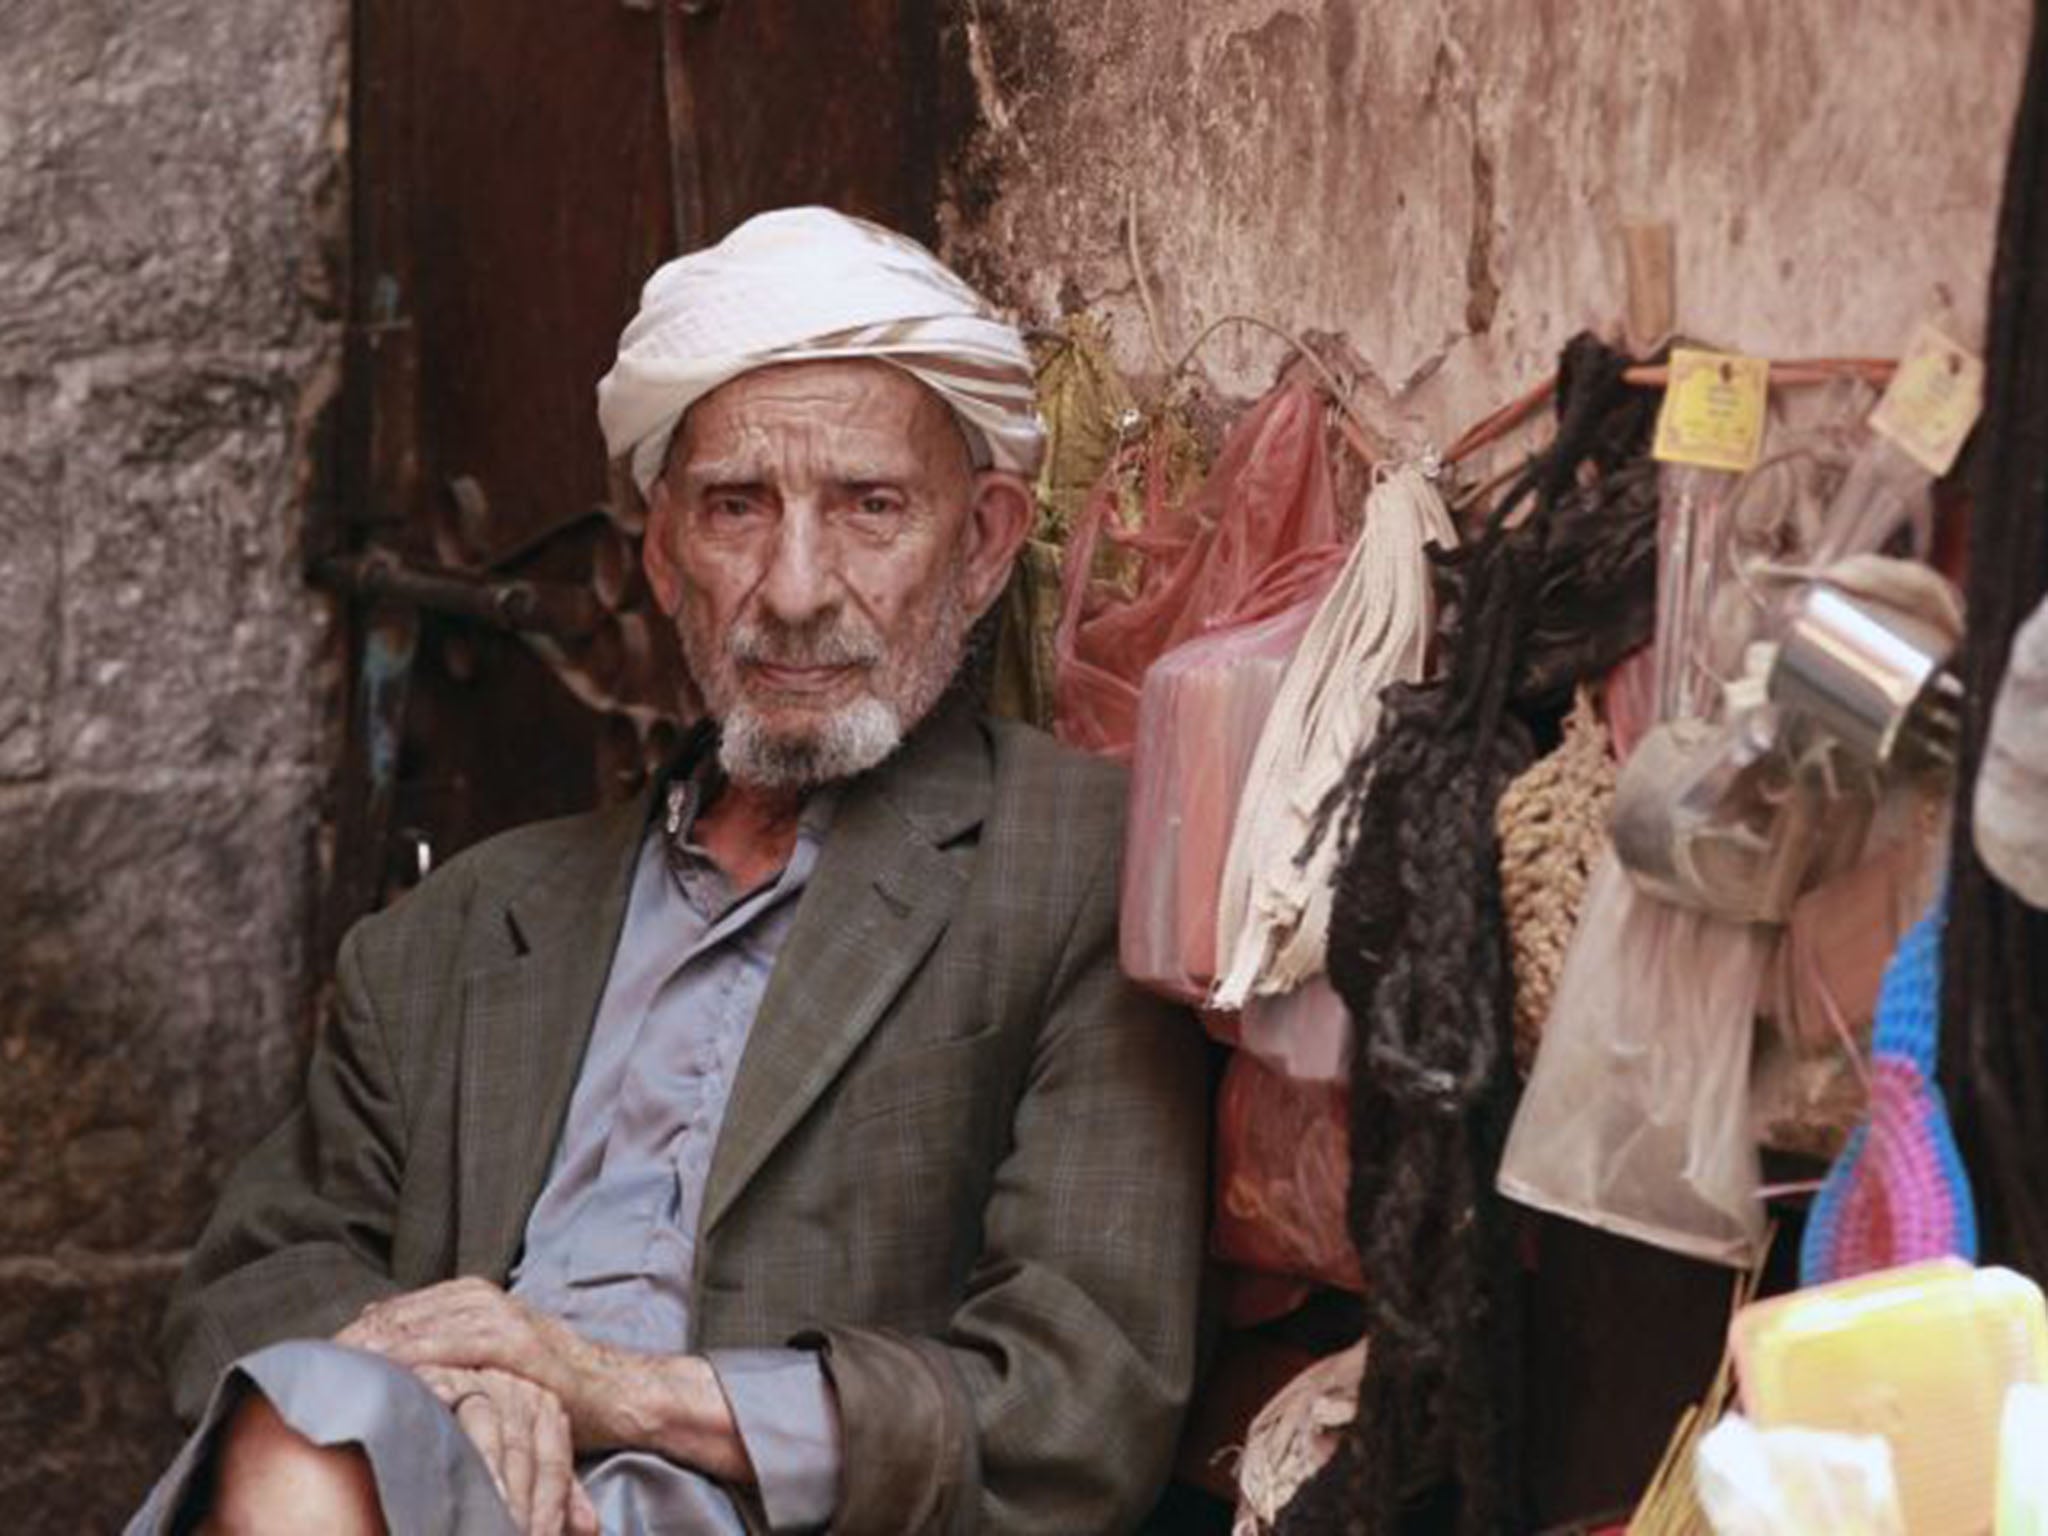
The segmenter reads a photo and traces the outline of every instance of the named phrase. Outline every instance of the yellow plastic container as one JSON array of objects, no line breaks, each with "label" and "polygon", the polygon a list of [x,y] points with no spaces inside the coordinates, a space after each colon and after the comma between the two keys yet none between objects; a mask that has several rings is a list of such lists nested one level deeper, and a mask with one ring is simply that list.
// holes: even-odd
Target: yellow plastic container
[{"label": "yellow plastic container", "polygon": [[1738,1313],[1731,1330],[1745,1411],[1757,1424],[1883,1434],[1889,1444],[1910,1536],[1978,1536],[1994,1526],[2002,1416],[2010,1386],[2048,1381],[2048,1307],[2038,1286],[2015,1272],[1947,1259],[1889,1270],[1756,1303]]}]

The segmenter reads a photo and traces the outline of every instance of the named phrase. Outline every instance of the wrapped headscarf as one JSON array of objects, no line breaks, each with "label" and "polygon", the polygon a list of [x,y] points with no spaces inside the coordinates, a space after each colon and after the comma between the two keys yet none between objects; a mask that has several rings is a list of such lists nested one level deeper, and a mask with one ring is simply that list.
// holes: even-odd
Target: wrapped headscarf
[{"label": "wrapped headscarf", "polygon": [[1035,406],[1031,360],[1019,332],[925,248],[905,236],[825,208],[801,207],[766,212],[743,223],[716,245],[666,263],[645,283],[639,311],[622,335],[616,364],[598,385],[598,418],[612,459],[629,456],[632,476],[644,496],[660,473],[683,412],[705,395],[743,373],[774,364],[835,359],[872,359],[898,366],[932,389],[956,414],[977,464],[1032,476],[1038,467],[1045,437]]}]

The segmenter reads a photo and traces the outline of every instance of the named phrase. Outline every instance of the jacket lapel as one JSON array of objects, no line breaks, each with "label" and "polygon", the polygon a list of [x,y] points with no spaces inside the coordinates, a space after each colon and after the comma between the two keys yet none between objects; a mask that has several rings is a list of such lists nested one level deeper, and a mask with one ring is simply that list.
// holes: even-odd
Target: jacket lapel
[{"label": "jacket lapel", "polygon": [[649,798],[602,812],[595,832],[576,854],[539,872],[505,904],[502,916],[517,957],[465,977],[457,1092],[457,1272],[504,1279],[519,1245],[528,1213],[540,1193],[577,1078],[624,917],[634,865],[648,816]]},{"label": "jacket lapel", "polygon": [[967,879],[965,861],[943,850],[982,822],[989,796],[988,749],[981,727],[964,701],[942,706],[893,759],[846,790],[747,1040],[709,1173],[699,1231],[710,1232],[778,1145],[813,1105],[878,1021],[948,924]]}]

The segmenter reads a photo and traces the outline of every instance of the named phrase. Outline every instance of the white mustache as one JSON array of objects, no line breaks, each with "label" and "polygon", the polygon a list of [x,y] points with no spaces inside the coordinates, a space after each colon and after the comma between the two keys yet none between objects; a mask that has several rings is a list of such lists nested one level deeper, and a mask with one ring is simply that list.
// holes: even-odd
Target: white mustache
[{"label": "white mustache", "polygon": [[876,665],[883,659],[883,648],[878,638],[840,622],[812,633],[776,625],[746,623],[733,626],[726,641],[727,654],[737,663],[799,668],[823,668]]}]

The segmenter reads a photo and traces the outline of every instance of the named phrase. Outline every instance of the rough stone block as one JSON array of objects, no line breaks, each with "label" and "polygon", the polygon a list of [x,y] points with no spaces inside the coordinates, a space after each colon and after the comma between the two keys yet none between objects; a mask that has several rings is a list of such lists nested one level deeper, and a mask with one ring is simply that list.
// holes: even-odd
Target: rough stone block
[{"label": "rough stone block", "polygon": [[173,341],[215,349],[285,346],[304,329],[308,292],[325,289],[317,229],[309,213],[338,183],[334,112],[347,10],[338,0],[306,5],[292,0],[175,0],[141,7],[112,0],[17,0],[0,9],[0,186],[0,350],[46,357]]},{"label": "rough stone block", "polygon": [[54,506],[55,486],[47,465],[39,471],[19,461],[0,456],[0,781],[34,778],[48,768],[48,725],[52,688],[57,667],[59,530]]},{"label": "rough stone block", "polygon": [[196,1234],[231,1163],[280,1118],[294,1090],[305,1041],[303,912],[312,834],[311,782],[303,777],[250,781],[167,778],[146,787],[62,785],[0,796],[0,1071],[0,1256],[69,1249],[161,1251],[185,1246]]},{"label": "rough stone block", "polygon": [[176,1267],[175,1259],[76,1266],[41,1260],[0,1260],[0,1448],[0,1507],[7,1530],[23,1532],[118,1532],[176,1449],[180,1439],[157,1363],[155,1336]]},{"label": "rough stone block", "polygon": [[[265,768],[305,764],[314,748],[319,697],[312,675],[327,603],[306,588],[300,573],[293,423],[299,380],[269,366],[217,364],[144,370],[80,369],[72,380],[78,429],[64,448],[62,602],[65,641],[52,725],[52,755],[65,767],[117,774],[141,763],[216,768],[233,763]],[[92,430],[102,419],[122,422],[118,434]]]}]

